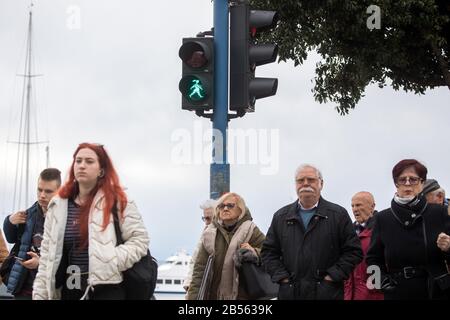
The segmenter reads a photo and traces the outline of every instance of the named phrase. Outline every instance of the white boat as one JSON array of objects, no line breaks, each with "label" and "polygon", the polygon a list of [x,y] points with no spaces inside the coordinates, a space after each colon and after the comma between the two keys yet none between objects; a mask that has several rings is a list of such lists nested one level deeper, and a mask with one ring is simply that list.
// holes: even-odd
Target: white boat
[{"label": "white boat", "polygon": [[158,276],[155,291],[155,293],[185,293],[185,290],[183,288],[183,282],[187,275],[189,271],[189,266],[192,257],[184,251],[181,251],[176,254],[167,258],[163,264],[158,267]]}]

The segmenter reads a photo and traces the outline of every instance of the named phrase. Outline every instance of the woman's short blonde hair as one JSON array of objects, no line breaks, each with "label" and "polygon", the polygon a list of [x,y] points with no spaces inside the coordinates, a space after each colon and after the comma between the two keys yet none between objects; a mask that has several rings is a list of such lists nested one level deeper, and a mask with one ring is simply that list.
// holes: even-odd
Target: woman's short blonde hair
[{"label": "woman's short blonde hair", "polygon": [[244,200],[241,196],[236,193],[232,192],[228,192],[220,197],[217,201],[215,209],[215,214],[216,218],[220,221],[219,214],[219,208],[218,208],[226,199],[230,198],[234,198],[236,201],[237,206],[241,209],[241,213],[238,219],[239,221],[245,215],[247,208]]}]

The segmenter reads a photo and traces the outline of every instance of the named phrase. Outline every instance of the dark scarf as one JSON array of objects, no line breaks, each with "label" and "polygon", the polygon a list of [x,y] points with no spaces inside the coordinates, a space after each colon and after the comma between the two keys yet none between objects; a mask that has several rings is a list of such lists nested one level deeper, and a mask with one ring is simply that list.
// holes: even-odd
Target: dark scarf
[{"label": "dark scarf", "polygon": [[406,228],[409,228],[414,225],[418,218],[422,216],[427,206],[427,202],[425,197],[421,193],[420,195],[411,200],[408,204],[400,204],[394,201],[394,198],[391,202],[391,211],[395,219],[400,223]]}]

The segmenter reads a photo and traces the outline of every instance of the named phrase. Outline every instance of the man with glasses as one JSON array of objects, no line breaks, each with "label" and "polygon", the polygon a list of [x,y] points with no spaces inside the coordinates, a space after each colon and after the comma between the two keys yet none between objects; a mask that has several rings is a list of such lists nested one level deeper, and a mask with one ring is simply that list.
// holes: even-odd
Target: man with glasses
[{"label": "man with glasses", "polygon": [[321,172],[315,167],[305,163],[296,170],[295,179],[298,200],[278,210],[274,215],[261,252],[262,260],[273,281],[280,284],[278,299],[338,300],[344,298],[344,288],[343,281],[347,279],[355,267],[362,259],[361,245],[346,209],[338,205],[327,201],[321,197],[321,191],[323,187],[323,178]]},{"label": "man with glasses", "polygon": [[[214,209],[216,205],[216,201],[211,199],[209,199],[205,201],[200,205],[200,209],[202,209],[202,214],[201,218],[204,223],[204,229],[212,222],[214,213]],[[189,266],[189,270],[188,274],[183,283],[183,287],[186,291],[186,293],[189,289],[190,284],[192,280],[192,278],[194,263],[196,259],[198,254],[199,248],[201,245],[201,241],[199,241],[193,254]]]},{"label": "man with glasses", "polygon": [[6,217],[4,221],[3,229],[5,234],[6,240],[10,243],[15,243],[13,253],[16,257],[12,263],[7,285],[7,291],[15,296],[16,299],[27,300],[31,300],[32,296],[32,288],[39,264],[39,253],[44,230],[45,215],[51,198],[56,194],[61,184],[61,175],[59,170],[54,168],[47,168],[41,172],[38,180],[37,193],[38,200],[35,204],[25,211],[19,211]]}]

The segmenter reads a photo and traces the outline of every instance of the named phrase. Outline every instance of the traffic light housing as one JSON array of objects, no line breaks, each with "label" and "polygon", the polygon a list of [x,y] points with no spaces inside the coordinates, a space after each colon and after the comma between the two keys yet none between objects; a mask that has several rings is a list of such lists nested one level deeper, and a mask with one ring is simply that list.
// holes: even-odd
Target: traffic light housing
[{"label": "traffic light housing", "polygon": [[179,56],[183,62],[182,69],[182,77],[179,83],[179,89],[182,94],[182,109],[192,110],[202,114],[204,110],[213,109],[214,105],[214,41],[212,37],[197,37],[195,38],[183,38],[183,43],[179,50]]},{"label": "traffic light housing", "polygon": [[230,9],[230,110],[237,111],[237,116],[242,116],[247,112],[254,112],[255,104],[257,99],[275,95],[277,90],[278,83],[278,79],[274,78],[259,78],[255,77],[255,72],[256,66],[267,64],[275,61],[278,53],[278,46],[275,44],[257,44],[255,41],[256,32],[273,28],[276,24],[277,20],[277,13],[274,11],[252,10],[246,1],[233,5]]}]

